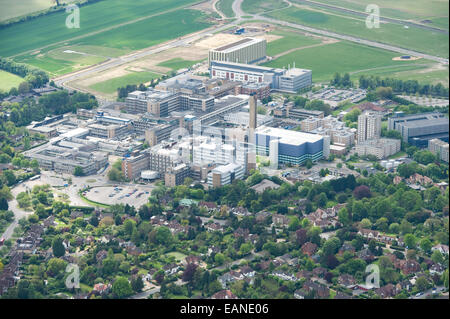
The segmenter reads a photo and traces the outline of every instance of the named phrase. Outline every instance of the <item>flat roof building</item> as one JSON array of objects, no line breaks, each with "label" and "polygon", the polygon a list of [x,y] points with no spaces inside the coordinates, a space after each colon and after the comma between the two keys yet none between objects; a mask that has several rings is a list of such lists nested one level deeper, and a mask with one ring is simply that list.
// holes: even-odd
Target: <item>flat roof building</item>
[{"label": "flat roof building", "polygon": [[234,163],[230,163],[228,164],[219,166],[213,169],[208,175],[208,185],[215,187],[220,187],[225,185],[230,184],[236,179],[242,179],[245,173],[245,169],[241,165]]},{"label": "flat roof building", "polygon": [[438,157],[443,161],[448,163],[449,161],[449,143],[443,141],[439,139],[432,139],[428,141],[428,150],[433,153],[440,156]]},{"label": "flat roof building", "polygon": [[437,138],[448,142],[449,136],[449,120],[443,113],[434,112],[430,113],[426,113],[410,115],[406,116],[402,113],[397,113],[388,120],[388,130],[395,130],[399,131],[404,141],[412,145],[419,147],[428,147],[428,141]]},{"label": "flat roof building", "polygon": [[[256,128],[255,132],[256,150],[257,154],[267,156],[278,158],[278,163],[287,163],[295,165],[300,165],[309,159],[313,161],[317,161],[323,157],[324,143],[324,138],[320,135],[282,129],[264,126]],[[278,154],[271,154],[270,149],[276,150]],[[278,147],[275,147],[271,141],[276,141]]]},{"label": "flat roof building", "polygon": [[236,42],[229,44],[213,49],[209,50],[208,61],[209,66],[212,61],[230,62],[251,64],[264,59],[266,56],[266,52],[267,42],[265,39],[249,38],[245,38]]},{"label": "flat roof building", "polygon": [[257,65],[253,65],[231,62],[212,61],[210,64],[210,73],[212,78],[226,79],[232,81],[237,81],[245,83],[269,83],[271,89],[290,93],[296,93],[300,90],[312,85],[312,71],[310,70],[293,68],[288,70],[277,68],[266,67]]},{"label": "flat roof building", "polygon": [[401,140],[397,139],[389,139],[384,138],[380,139],[374,139],[361,142],[356,145],[356,153],[361,156],[372,155],[376,156],[379,159],[383,159],[395,154],[400,151],[401,147]]}]

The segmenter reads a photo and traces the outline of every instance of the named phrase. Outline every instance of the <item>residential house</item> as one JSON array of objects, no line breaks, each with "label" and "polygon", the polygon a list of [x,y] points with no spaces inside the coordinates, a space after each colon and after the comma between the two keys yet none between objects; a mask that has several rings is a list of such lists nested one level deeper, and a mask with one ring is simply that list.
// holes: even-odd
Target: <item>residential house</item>
[{"label": "residential house", "polygon": [[313,243],[309,242],[304,243],[301,248],[302,253],[311,257],[317,250],[317,245]]},{"label": "residential house", "polygon": [[163,269],[165,273],[165,275],[169,275],[168,276],[175,274],[179,269],[181,267],[176,264],[172,263],[173,264],[170,264],[163,266]]},{"label": "residential house", "polygon": [[216,293],[211,296],[211,299],[238,299],[238,297],[233,294],[230,290],[222,290]]},{"label": "residential house", "polygon": [[448,245],[438,244],[434,246],[433,246],[431,250],[434,251],[436,250],[440,252],[440,253],[444,255],[448,255],[449,253],[449,247]]}]

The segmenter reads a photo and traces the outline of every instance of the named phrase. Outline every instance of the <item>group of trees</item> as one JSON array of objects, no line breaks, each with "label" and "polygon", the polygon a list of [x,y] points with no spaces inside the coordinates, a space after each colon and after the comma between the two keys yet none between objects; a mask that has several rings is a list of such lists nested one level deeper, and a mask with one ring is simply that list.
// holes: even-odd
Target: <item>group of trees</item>
[{"label": "group of trees", "polygon": [[348,88],[353,87],[353,82],[351,81],[349,73],[345,73],[342,77],[340,73],[335,73],[331,81],[330,80],[330,85],[339,88]]},{"label": "group of trees", "polygon": [[137,90],[142,91],[144,91],[148,88],[143,84],[138,85],[140,86],[134,85],[128,85],[124,87],[119,87],[117,90],[118,95],[118,99],[122,99],[127,97],[129,93]]},{"label": "group of trees", "polygon": [[115,181],[119,182],[126,181],[126,178],[122,171],[122,162],[120,159],[113,164],[111,168],[108,172],[108,179],[111,181]]},{"label": "group of trees", "polygon": [[418,93],[422,95],[430,95],[448,98],[449,94],[449,89],[445,87],[440,83],[435,85],[429,84],[422,84],[415,80],[403,80],[391,78],[386,78],[382,79],[378,76],[368,76],[362,75],[359,79],[359,87],[363,89],[367,89],[374,90],[379,87],[388,87],[392,88],[393,92],[401,94],[403,93],[410,94],[414,94]]},{"label": "group of trees", "polygon": [[3,58],[0,57],[0,69],[17,75],[23,78],[25,82],[29,84],[31,88],[36,88],[44,86],[49,80],[47,73],[41,70],[34,68],[32,68],[24,64],[17,63],[9,59]]},{"label": "group of trees", "polygon": [[78,92],[71,94],[64,90],[55,92],[40,97],[38,103],[33,99],[27,99],[20,103],[14,103],[6,106],[10,111],[10,115],[9,120],[17,126],[25,126],[29,124],[33,121],[39,121],[44,119],[48,115],[57,115],[64,114],[68,112],[76,112],[76,110],[80,108],[91,109],[97,107],[98,103],[94,96],[84,93]]}]

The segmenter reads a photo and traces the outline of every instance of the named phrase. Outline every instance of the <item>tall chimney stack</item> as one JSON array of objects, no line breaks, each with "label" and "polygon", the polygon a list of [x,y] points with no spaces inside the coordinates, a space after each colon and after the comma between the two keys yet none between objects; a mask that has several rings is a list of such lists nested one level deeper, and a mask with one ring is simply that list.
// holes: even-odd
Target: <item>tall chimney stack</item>
[{"label": "tall chimney stack", "polygon": [[253,93],[250,95],[249,102],[249,128],[254,130],[257,126],[257,102],[256,95],[257,94]]}]

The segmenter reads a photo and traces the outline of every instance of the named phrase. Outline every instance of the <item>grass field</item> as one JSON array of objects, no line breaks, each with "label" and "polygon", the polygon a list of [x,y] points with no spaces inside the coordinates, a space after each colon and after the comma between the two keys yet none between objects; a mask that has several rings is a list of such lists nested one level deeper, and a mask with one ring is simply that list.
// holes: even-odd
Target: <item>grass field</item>
[{"label": "grass field", "polygon": [[235,0],[219,0],[216,5],[217,9],[222,12],[225,16],[230,18],[235,17],[234,11],[232,9],[232,5],[234,1]]},{"label": "grass field", "polygon": [[18,87],[19,84],[24,81],[24,79],[14,74],[1,70],[0,71],[0,91],[8,91],[12,88],[14,87]]},{"label": "grass field", "polygon": [[[2,39],[2,44],[0,47],[0,56],[11,56],[58,42],[67,40],[74,37],[86,35],[93,32],[98,32],[107,28],[113,27],[123,23],[129,23],[140,18],[156,14],[179,7],[196,2],[195,0],[136,0],[132,1],[112,0],[107,0],[80,7],[80,28],[68,29],[65,25],[67,15],[64,11],[48,15],[35,19],[14,25],[0,30],[0,39]],[[147,30],[142,29],[141,33],[148,35]],[[132,28],[134,24],[127,26]]]},{"label": "grass field", "polygon": [[94,53],[89,53],[86,51],[95,51],[83,48],[83,46],[75,46],[71,47],[67,46],[48,51],[44,51],[38,54],[29,54],[15,58],[17,62],[25,63],[42,69],[48,72],[52,75],[59,75],[67,73],[95,64],[100,63],[108,58],[104,56],[98,55]]},{"label": "grass field", "polygon": [[[412,19],[416,20],[427,19],[431,19],[445,15],[448,17],[449,4],[449,0],[394,0],[379,0],[375,1],[371,0],[360,0],[356,1],[352,0],[314,0],[317,2],[333,5],[346,8],[353,10],[364,12],[368,4],[377,4],[380,8],[380,15],[400,19]],[[296,0],[292,0],[292,2],[299,2]]]},{"label": "grass field", "polygon": [[370,75],[395,78],[403,80],[416,80],[424,84],[434,84],[441,83],[448,88],[449,84],[449,68],[443,66],[438,69],[436,69],[437,64],[424,63],[423,66],[419,60],[416,64],[407,65],[395,67],[396,66],[389,66],[385,68],[382,67],[374,70],[362,70],[350,73],[351,78],[355,80],[359,78],[360,75]]},{"label": "grass field", "polygon": [[321,41],[318,39],[312,38],[293,31],[289,32],[290,31],[276,31],[271,34],[282,36],[282,38],[267,43],[267,55],[274,56],[287,51],[291,49],[298,48],[320,43]]},{"label": "grass field", "polygon": [[448,44],[449,36],[445,34],[412,27],[406,29],[401,25],[389,23],[381,24],[380,28],[367,29],[365,23],[365,19],[340,14],[336,15],[326,11],[318,11],[306,9],[294,8],[289,8],[267,14],[269,16],[283,20],[310,26],[342,34],[345,34],[371,40],[385,43],[444,57],[448,57],[449,46]]},{"label": "grass field", "polygon": [[167,13],[160,15],[109,31],[103,32],[99,34],[83,38],[82,40],[73,41],[72,44],[95,45],[128,50],[130,51],[137,50],[161,43],[206,28],[211,25],[204,20],[205,16],[202,12],[195,10],[188,10],[182,9],[176,11]]},{"label": "grass field", "polygon": [[[265,64],[265,65],[278,68],[287,67],[288,64],[292,65],[295,61],[297,67],[311,69],[313,76],[313,81],[317,82],[330,80],[335,72],[345,73],[346,72],[355,72],[361,70],[365,70],[379,68],[383,67],[386,72],[390,66],[391,67],[398,70],[401,65],[410,68],[423,68],[423,66],[414,66],[422,60],[410,61],[393,61],[392,58],[398,54],[375,48],[371,48],[356,44],[342,41],[343,42],[334,43],[312,48],[307,48],[289,53]],[[367,70],[364,74],[369,73]]]},{"label": "grass field", "polygon": [[170,60],[162,62],[156,65],[169,68],[175,71],[186,68],[188,68],[197,63],[201,62],[201,60],[199,61],[195,61],[185,60],[181,58],[175,58]]},{"label": "grass field", "polygon": [[148,82],[153,79],[160,77],[162,75],[146,71],[141,72],[133,72],[126,75],[114,78],[101,82],[95,83],[89,87],[94,90],[102,93],[111,94],[116,94],[117,88],[122,87],[129,85],[139,84]]},{"label": "grass field", "polygon": [[[133,50],[137,50],[164,42],[186,34],[200,30],[209,26],[204,20],[204,14],[199,11],[181,9],[176,11],[167,13],[137,22],[131,25],[121,27],[92,36],[70,42],[66,42],[65,46],[54,48],[47,48],[37,52],[29,53],[15,57],[15,61],[29,64],[49,72],[52,76],[56,76],[72,72],[81,68],[101,62],[111,57],[117,57],[125,54]],[[178,24],[173,22],[178,20]]]},{"label": "grass field", "polygon": [[287,7],[287,4],[282,0],[244,0],[242,3],[241,7],[244,12],[249,13],[260,13],[265,11],[269,11],[282,8]]},{"label": "grass field", "polygon": [[[10,19],[26,15],[47,9],[55,5],[55,1],[53,0],[0,0],[0,8],[2,9],[0,12],[0,22]],[[76,0],[60,0],[60,4],[73,2]]]}]

